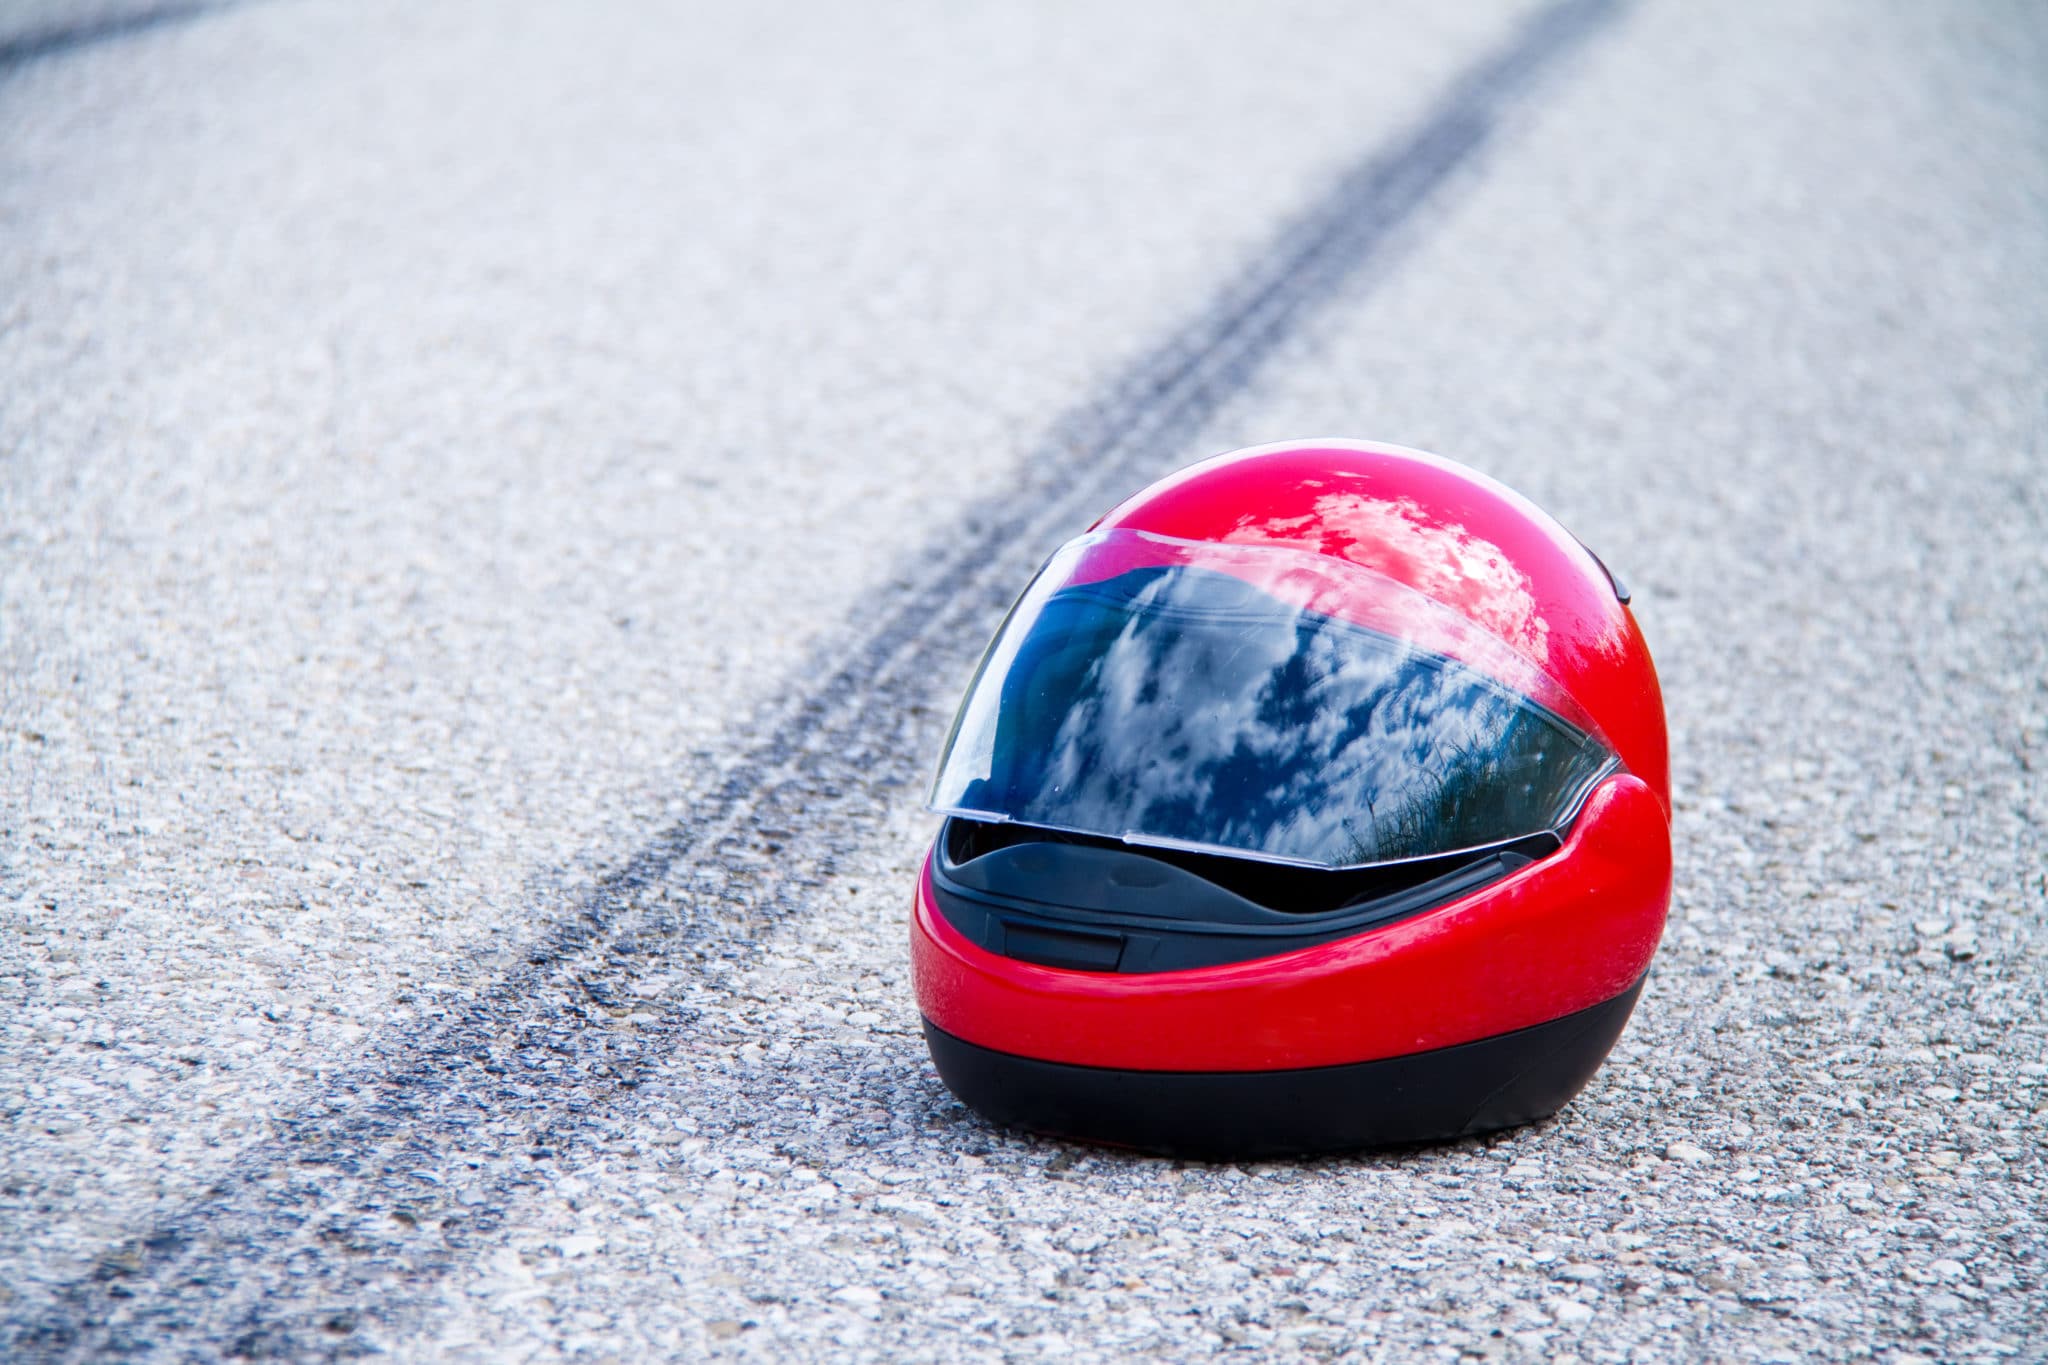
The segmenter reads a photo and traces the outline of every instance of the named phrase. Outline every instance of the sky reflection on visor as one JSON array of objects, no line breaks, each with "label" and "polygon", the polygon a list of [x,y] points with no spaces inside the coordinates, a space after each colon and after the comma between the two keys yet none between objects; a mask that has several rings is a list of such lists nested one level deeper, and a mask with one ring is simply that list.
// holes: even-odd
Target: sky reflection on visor
[{"label": "sky reflection on visor", "polygon": [[1190,562],[1152,563],[1078,583],[1075,557],[1063,550],[1012,612],[971,687],[940,765],[931,805],[946,812],[1333,867],[1421,857],[1496,843],[1559,826],[1614,759],[1598,739],[1467,665],[1386,633],[1285,602],[1236,576]]}]

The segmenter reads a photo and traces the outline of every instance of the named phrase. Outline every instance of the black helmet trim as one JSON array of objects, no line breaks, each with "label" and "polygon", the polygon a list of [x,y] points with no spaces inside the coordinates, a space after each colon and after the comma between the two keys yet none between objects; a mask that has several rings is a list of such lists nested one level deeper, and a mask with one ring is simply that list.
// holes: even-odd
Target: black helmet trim
[{"label": "black helmet trim", "polygon": [[[961,935],[992,953],[1042,965],[1085,971],[1149,973],[1219,965],[1286,953],[1378,928],[1470,894],[1553,852],[1561,845],[1554,834],[1542,833],[1474,857],[1460,856],[1402,868],[1402,875],[1278,869],[1247,860],[1193,858],[1174,861],[1125,849],[1109,841],[1044,835],[977,849],[975,824],[955,818],[941,831],[932,865],[933,902]],[[1334,908],[1305,912],[1274,909],[1185,865],[1191,862],[1246,886],[1246,878],[1289,880],[1278,898],[1299,901],[1305,882],[1325,899],[1344,898]]]},{"label": "black helmet trim", "polygon": [[1621,1034],[1643,985],[1641,977],[1613,999],[1535,1026],[1429,1051],[1335,1066],[1261,1071],[1147,1071],[1074,1065],[1002,1052],[953,1036],[926,1020],[924,1030],[934,1062],[947,1086],[974,1109],[999,1123],[1084,1138],[1190,1160],[1230,1160],[1348,1150],[1367,1145],[1449,1140],[1533,1121],[1554,1113],[1586,1084]]}]

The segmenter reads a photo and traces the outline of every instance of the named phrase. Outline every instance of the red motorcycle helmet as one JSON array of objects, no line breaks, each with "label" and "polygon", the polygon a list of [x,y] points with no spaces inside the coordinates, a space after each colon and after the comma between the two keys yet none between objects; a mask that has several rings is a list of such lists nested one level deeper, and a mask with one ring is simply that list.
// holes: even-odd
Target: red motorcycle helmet
[{"label": "red motorcycle helmet", "polygon": [[1620,582],[1561,525],[1510,489],[1451,461],[1394,446],[1319,440],[1240,450],[1179,471],[1122,503],[1052,557],[1011,610],[980,664],[941,757],[930,805],[946,817],[920,875],[911,926],[915,991],[938,1074],[967,1106],[1003,1125],[1182,1156],[1223,1160],[1455,1138],[1548,1117],[1587,1083],[1628,1020],[1665,922],[1671,885],[1666,727],[1655,669]]}]

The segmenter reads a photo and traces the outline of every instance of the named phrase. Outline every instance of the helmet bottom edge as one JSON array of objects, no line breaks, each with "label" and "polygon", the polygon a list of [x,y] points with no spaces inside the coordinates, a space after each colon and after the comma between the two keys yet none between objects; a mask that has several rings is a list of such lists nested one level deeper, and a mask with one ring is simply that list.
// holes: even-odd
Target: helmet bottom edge
[{"label": "helmet bottom edge", "polygon": [[1613,998],[1558,1019],[1454,1046],[1369,1061],[1303,1069],[1215,1072],[1126,1070],[1053,1062],[1007,1053],[966,1042],[924,1019],[924,1033],[936,1068],[951,1092],[977,1114],[1001,1126],[1178,1158],[1211,1161],[1301,1156],[1452,1140],[1533,1122],[1553,1115],[1587,1084],[1623,1031],[1646,977]]}]

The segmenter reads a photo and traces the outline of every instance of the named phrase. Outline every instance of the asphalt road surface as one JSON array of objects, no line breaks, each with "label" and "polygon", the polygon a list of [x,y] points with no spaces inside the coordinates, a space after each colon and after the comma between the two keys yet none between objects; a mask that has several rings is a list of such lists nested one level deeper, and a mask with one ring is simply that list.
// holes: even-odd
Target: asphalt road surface
[{"label": "asphalt road surface", "polygon": [[[2033,4],[1121,6],[274,4],[0,9],[0,1355],[26,1359],[263,1357],[1113,1359],[1245,1350],[1279,1359],[2048,1359],[2048,12]],[[954,1103],[927,1064],[906,977],[905,906],[924,839],[921,783],[972,658],[1037,561],[1122,492],[1216,449],[1313,433],[1389,439],[1466,459],[1549,505],[1628,579],[1663,676],[1673,733],[1677,900],[1647,993],[1607,1068],[1555,1121],[1456,1146],[1305,1163],[1187,1166],[993,1131]]]}]

